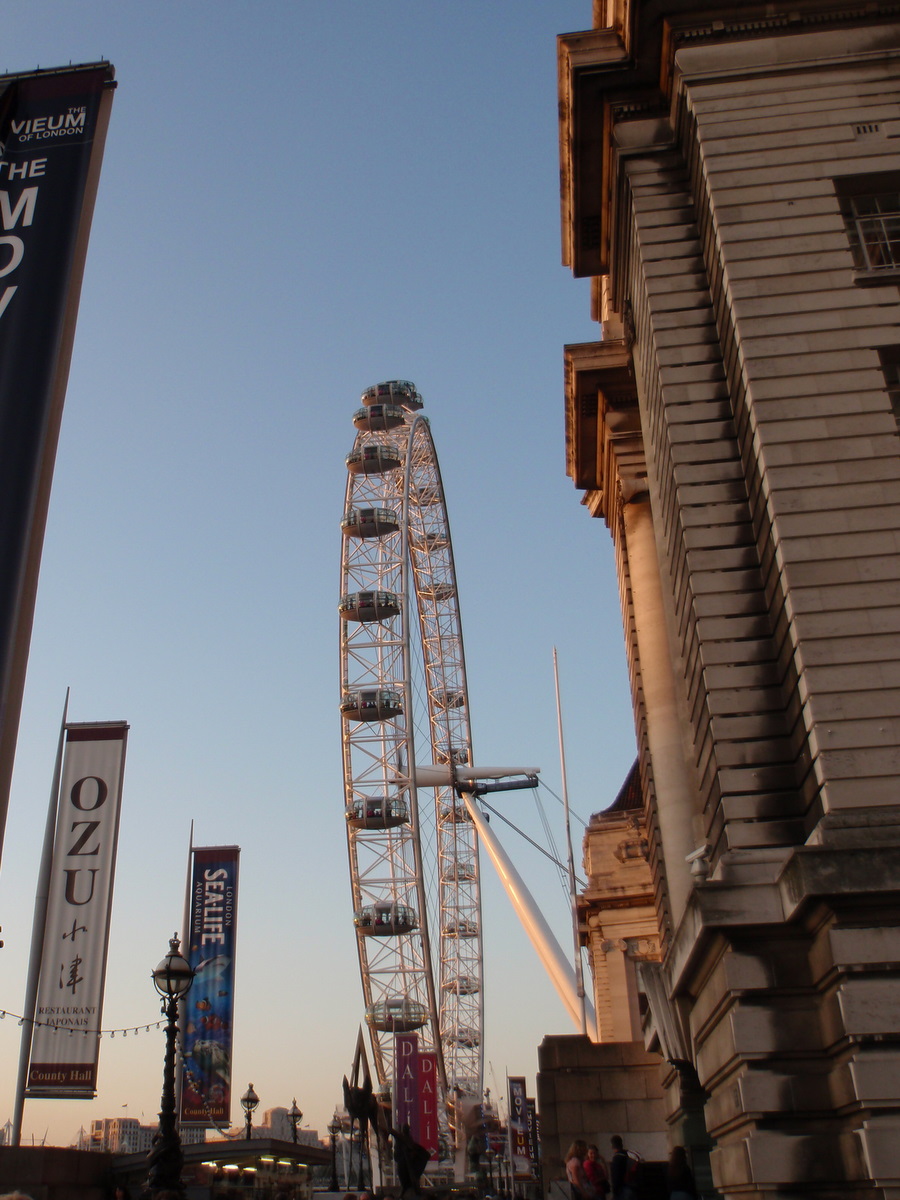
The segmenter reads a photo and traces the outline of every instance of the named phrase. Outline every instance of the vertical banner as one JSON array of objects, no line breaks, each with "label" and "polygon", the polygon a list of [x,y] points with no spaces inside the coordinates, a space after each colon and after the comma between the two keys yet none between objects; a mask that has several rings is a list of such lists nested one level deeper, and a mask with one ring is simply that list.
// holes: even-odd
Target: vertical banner
[{"label": "vertical banner", "polygon": [[418,1074],[419,1091],[418,1100],[418,1135],[415,1140],[428,1151],[432,1158],[436,1157],[439,1149],[438,1128],[438,1089],[437,1056],[435,1052],[420,1052]]},{"label": "vertical banner", "polygon": [[436,1157],[439,1148],[438,1131],[438,1091],[437,1056],[435,1052],[419,1052],[417,1033],[402,1033],[395,1036],[394,1127],[401,1132],[406,1125],[413,1140],[428,1151],[432,1158]]},{"label": "vertical banner", "polygon": [[540,1151],[539,1126],[536,1102],[535,1098],[527,1098],[526,1102],[527,1112],[530,1155],[533,1175],[538,1176],[540,1172],[540,1164],[541,1160]]},{"label": "vertical banner", "polygon": [[128,724],[116,723],[67,725],[37,999],[26,1093],[28,1097],[93,1098],[96,1090],[99,1041]]},{"label": "vertical banner", "polygon": [[2,843],[35,600],[39,564],[88,238],[114,84],[110,63],[0,77],[0,848]]},{"label": "vertical banner", "polygon": [[398,1131],[408,1124],[412,1138],[417,1141],[418,1121],[418,1074],[419,1068],[418,1037],[417,1033],[400,1033],[395,1036],[394,1126]]},{"label": "vertical banner", "polygon": [[181,1124],[206,1127],[230,1122],[234,971],[235,965],[239,846],[193,848],[189,926],[184,954],[195,973],[194,982],[184,1001],[182,1032],[183,1057],[181,1103]]},{"label": "vertical banner", "polygon": [[532,1173],[528,1131],[528,1118],[525,1081],[524,1077],[508,1077],[508,1107],[509,1155],[514,1177],[531,1178]]}]

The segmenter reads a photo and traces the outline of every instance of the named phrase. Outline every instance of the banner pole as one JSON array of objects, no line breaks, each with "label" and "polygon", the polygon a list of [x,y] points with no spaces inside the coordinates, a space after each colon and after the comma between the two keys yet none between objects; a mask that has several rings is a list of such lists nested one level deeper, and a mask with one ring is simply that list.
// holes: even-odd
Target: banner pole
[{"label": "banner pole", "polygon": [[14,1112],[10,1141],[11,1146],[20,1146],[26,1084],[32,1044],[37,993],[41,966],[58,810],[58,801],[70,689],[67,688],[58,742],[58,749],[45,828],[41,861],[36,889],[28,978],[26,985]]},{"label": "banner pole", "polygon": [[574,945],[574,963],[577,995],[581,1006],[581,1031],[584,1036],[588,1035],[582,952],[579,931],[579,925],[569,802],[567,783],[566,763],[561,706],[557,649],[553,646],[553,656],[559,747],[567,849],[567,862],[571,915]]},{"label": "banner pole", "polygon": [[[191,929],[190,916],[194,821],[191,819],[189,835],[189,848],[186,872],[184,902],[182,918],[181,941],[182,953],[185,958],[189,958],[189,948],[188,944]],[[179,1039],[179,1053],[176,1063],[176,1124],[180,1131],[181,1125],[183,1081],[183,1061],[182,1057],[185,1015],[184,1006],[180,1007],[178,1033]]]}]

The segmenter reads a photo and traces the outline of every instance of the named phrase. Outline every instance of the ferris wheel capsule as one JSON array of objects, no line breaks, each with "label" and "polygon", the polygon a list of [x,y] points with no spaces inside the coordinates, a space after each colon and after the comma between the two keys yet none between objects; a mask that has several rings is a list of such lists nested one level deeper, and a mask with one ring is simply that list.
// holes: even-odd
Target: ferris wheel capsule
[{"label": "ferris wheel capsule", "polygon": [[357,429],[370,432],[392,429],[404,423],[406,419],[406,413],[404,409],[396,405],[382,404],[374,404],[360,408],[354,415],[353,422]]},{"label": "ferris wheel capsule", "polygon": [[409,819],[409,809],[405,800],[399,796],[363,796],[354,798],[344,811],[348,825],[356,829],[380,830],[393,829],[408,823]]},{"label": "ferris wheel capsule", "polygon": [[360,722],[379,722],[393,719],[403,713],[403,701],[399,692],[393,689],[380,688],[378,689],[365,689],[345,694],[341,702],[341,715]]},{"label": "ferris wheel capsule", "polygon": [[395,380],[379,383],[368,388],[361,394],[361,401],[365,406],[381,403],[397,403],[411,410],[417,410],[423,408],[423,401],[421,396],[412,382],[404,380]]},{"label": "ferris wheel capsule", "polygon": [[346,463],[348,471],[352,474],[380,474],[385,472],[397,470],[402,464],[402,460],[392,447],[378,443],[373,443],[357,447],[346,456]]},{"label": "ferris wheel capsule", "polygon": [[342,619],[364,622],[385,620],[398,616],[400,609],[400,600],[394,593],[382,591],[353,592],[340,598],[339,611]]},{"label": "ferris wheel capsule", "polygon": [[366,1007],[365,1021],[369,1027],[382,1033],[394,1033],[411,1032],[422,1029],[428,1021],[429,1015],[427,1006],[405,997],[391,997],[375,1002]]},{"label": "ferris wheel capsule", "polygon": [[373,904],[367,905],[354,914],[354,924],[361,936],[386,937],[412,933],[418,926],[418,919],[414,910],[408,906],[390,901],[383,901]]},{"label": "ferris wheel capsule", "polygon": [[354,537],[362,539],[380,538],[398,531],[400,526],[398,514],[394,510],[385,508],[352,508],[346,511],[341,522],[342,533],[346,537]]}]

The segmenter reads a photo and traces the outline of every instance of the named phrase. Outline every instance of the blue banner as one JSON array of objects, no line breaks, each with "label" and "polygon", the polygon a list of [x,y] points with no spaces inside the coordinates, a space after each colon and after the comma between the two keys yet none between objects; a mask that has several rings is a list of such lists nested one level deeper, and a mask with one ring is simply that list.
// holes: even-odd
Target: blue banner
[{"label": "blue banner", "polygon": [[202,1126],[227,1125],[230,1120],[232,1041],[239,847],[193,848],[189,927],[185,955],[195,973],[194,982],[186,997],[182,1021],[183,1058],[181,1108],[181,1124]]}]

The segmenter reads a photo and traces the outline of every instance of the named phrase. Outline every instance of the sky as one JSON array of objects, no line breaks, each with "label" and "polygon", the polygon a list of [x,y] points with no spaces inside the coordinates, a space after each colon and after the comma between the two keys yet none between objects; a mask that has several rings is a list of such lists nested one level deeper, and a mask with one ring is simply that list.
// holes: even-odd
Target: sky
[{"label": "sky", "polygon": [[[157,1118],[164,1046],[150,974],[180,923],[191,821],[196,844],[242,847],[235,995],[234,1095],[253,1082],[262,1110],[298,1101],[307,1126],[325,1132],[349,1070],[363,1012],[353,929],[342,797],[337,606],[346,456],[361,391],[379,380],[410,378],[422,393],[439,456],[451,524],[464,632],[475,761],[541,766],[545,813],[565,854],[552,653],[557,646],[576,865],[585,821],[612,801],[636,754],[611,542],[565,474],[563,344],[597,340],[587,285],[560,266],[555,35],[590,26],[590,0],[387,0],[377,5],[355,0],[155,0],[33,0],[5,11],[2,70],[14,71],[109,59],[118,78],[94,218],[46,535],[0,883],[0,1010],[21,1014],[40,846],[66,687],[71,721],[128,720],[129,736],[103,1024],[96,1100],[26,1102],[23,1138],[67,1145],[96,1117]],[[502,1094],[505,1074],[525,1075],[531,1096],[542,1037],[575,1032],[486,859],[483,863],[486,1086]],[[573,942],[567,898],[552,864],[499,822],[505,846],[568,953]],[[20,1028],[12,1016],[0,1020],[0,1125],[12,1116]],[[540,810],[527,790],[494,798],[497,807],[532,838],[544,842]]]}]

